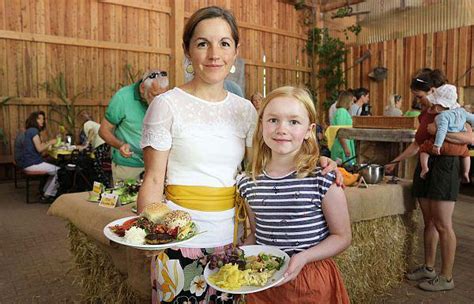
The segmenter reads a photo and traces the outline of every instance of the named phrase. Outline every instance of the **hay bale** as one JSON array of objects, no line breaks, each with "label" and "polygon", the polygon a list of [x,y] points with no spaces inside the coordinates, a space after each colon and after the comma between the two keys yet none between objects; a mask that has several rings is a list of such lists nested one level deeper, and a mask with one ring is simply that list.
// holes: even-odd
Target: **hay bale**
[{"label": "hay bale", "polygon": [[83,293],[83,300],[87,303],[149,303],[150,299],[142,299],[139,295],[129,288],[126,282],[127,276],[122,274],[117,270],[109,256],[76,227],[72,223],[68,223],[69,233],[69,238],[71,246],[71,251],[75,259],[76,267],[81,275],[79,279],[79,283],[82,287]]},{"label": "hay bale", "polygon": [[376,303],[381,296],[386,295],[389,290],[399,284],[403,279],[403,275],[414,263],[415,256],[418,249],[417,235],[419,212],[416,210],[402,215],[390,216],[367,221],[352,223],[352,245],[335,259],[341,271],[352,303]]}]

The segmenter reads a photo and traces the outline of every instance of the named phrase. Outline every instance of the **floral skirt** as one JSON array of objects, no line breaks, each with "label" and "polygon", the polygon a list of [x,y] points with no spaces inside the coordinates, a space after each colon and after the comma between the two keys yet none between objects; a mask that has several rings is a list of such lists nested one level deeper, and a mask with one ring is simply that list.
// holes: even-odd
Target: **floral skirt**
[{"label": "floral skirt", "polygon": [[226,304],[239,303],[236,295],[219,292],[208,286],[204,278],[203,272],[208,260],[208,256],[216,252],[222,251],[226,248],[224,247],[209,249],[187,248],[165,250],[151,260],[151,280],[153,291],[152,297],[153,303],[194,304],[220,303]]}]

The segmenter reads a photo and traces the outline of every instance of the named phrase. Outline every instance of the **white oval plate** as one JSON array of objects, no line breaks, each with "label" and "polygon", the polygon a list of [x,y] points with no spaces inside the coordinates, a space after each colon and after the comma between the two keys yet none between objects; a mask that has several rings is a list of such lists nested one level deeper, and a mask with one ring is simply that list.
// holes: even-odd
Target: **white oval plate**
[{"label": "white oval plate", "polygon": [[187,239],[179,241],[174,241],[169,243],[163,244],[152,245],[148,244],[141,244],[143,245],[136,244],[132,244],[126,241],[124,237],[121,237],[114,233],[109,227],[112,227],[116,225],[122,225],[124,222],[133,218],[137,218],[137,216],[131,216],[123,218],[111,222],[104,227],[103,232],[106,237],[110,240],[119,244],[131,247],[142,250],[163,250],[169,248],[176,247],[180,247],[191,240],[195,237],[201,233],[197,232],[191,237]]},{"label": "white oval plate", "polygon": [[263,286],[243,286],[239,289],[234,290],[230,290],[219,287],[209,281],[208,277],[212,274],[218,271],[218,268],[211,270],[209,268],[209,263],[205,266],[204,275],[205,279],[208,285],[219,291],[228,293],[233,294],[246,294],[253,293],[265,290],[274,286],[281,282],[284,278],[284,274],[288,267],[290,258],[287,253],[277,248],[278,247],[259,245],[250,245],[248,246],[243,246],[239,247],[244,251],[246,257],[247,256],[257,255],[260,253],[271,254],[275,256],[283,257],[285,258],[284,265],[277,271],[273,275],[267,282],[267,284]]}]

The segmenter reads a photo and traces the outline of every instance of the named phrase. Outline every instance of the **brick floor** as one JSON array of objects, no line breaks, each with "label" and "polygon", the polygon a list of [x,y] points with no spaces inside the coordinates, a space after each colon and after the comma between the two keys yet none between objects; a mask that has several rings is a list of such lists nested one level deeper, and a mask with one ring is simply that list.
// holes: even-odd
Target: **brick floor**
[{"label": "brick floor", "polygon": [[58,218],[45,215],[49,205],[39,204],[25,204],[25,188],[15,189],[13,183],[0,184],[0,303],[80,303],[80,288],[74,283],[77,273],[74,269],[72,257],[69,251],[65,221]]},{"label": "brick floor", "polygon": [[[46,212],[49,205],[25,203],[25,189],[15,189],[13,183],[0,184],[0,304],[13,303],[81,303],[80,288],[74,282],[78,274],[74,269],[67,239],[67,230],[64,221],[58,218],[47,216]],[[472,273],[474,258],[474,187],[463,191],[469,195],[462,196],[456,206],[454,218],[455,228],[458,238],[458,243],[454,274],[456,289],[448,292],[432,293],[421,291],[412,282],[403,282],[399,287],[392,290],[389,296],[380,299],[379,303],[473,303],[474,295],[474,280]]]}]

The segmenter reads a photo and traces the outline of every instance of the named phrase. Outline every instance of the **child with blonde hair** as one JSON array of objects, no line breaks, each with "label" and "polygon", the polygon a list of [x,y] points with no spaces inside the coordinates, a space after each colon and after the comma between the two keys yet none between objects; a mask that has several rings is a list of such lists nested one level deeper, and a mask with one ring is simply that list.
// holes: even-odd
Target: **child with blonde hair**
[{"label": "child with blonde hair", "polygon": [[351,232],[349,216],[345,195],[342,189],[335,184],[335,172],[321,175],[321,168],[317,166],[319,155],[314,129],[316,125],[316,112],[311,97],[305,89],[286,86],[276,89],[265,98],[260,109],[257,127],[253,137],[253,154],[250,172],[237,182],[240,195],[245,199],[250,220],[251,232],[244,244],[254,244],[275,246],[283,250],[291,256],[284,280],[276,288],[248,295],[246,303],[275,303],[275,299],[280,303],[312,303],[316,300],[321,303],[349,303],[349,299],[340,274],[335,263],[331,258],[347,248],[351,241]]}]

